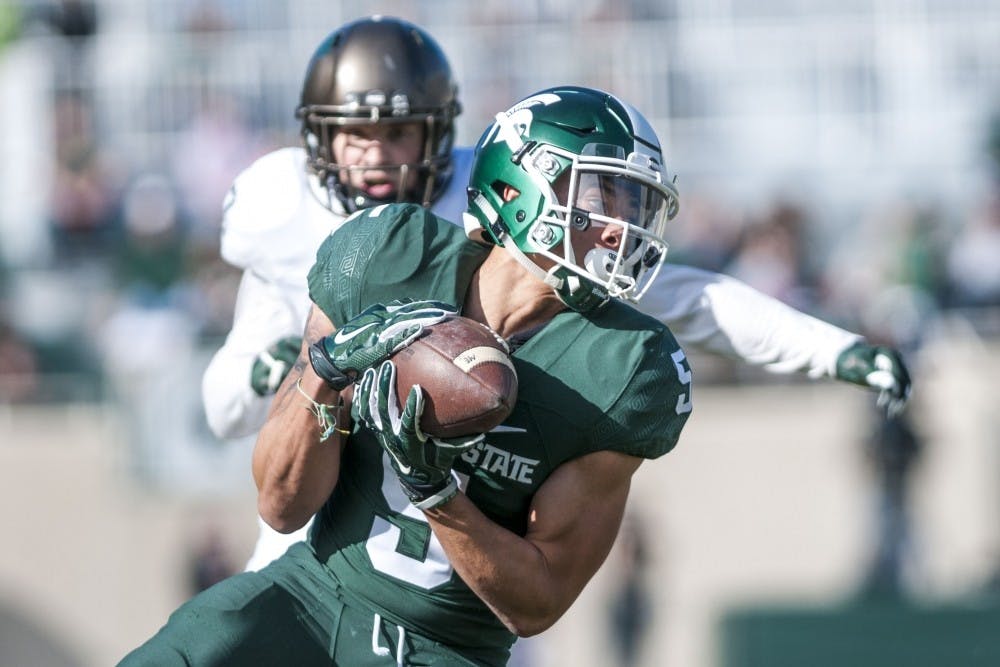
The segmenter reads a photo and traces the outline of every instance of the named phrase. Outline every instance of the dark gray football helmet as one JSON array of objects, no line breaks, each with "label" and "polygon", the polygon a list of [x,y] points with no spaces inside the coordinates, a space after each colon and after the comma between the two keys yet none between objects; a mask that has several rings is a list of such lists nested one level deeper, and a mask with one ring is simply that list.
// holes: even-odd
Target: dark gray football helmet
[{"label": "dark gray football helmet", "polygon": [[[332,154],[331,143],[337,128],[353,125],[417,122],[424,126],[424,151],[419,163],[377,167],[399,173],[396,201],[413,201],[428,206],[441,194],[451,174],[451,152],[454,136],[454,119],[461,110],[450,65],[439,45],[428,33],[413,24],[396,18],[374,16],[346,24],[331,34],[319,45],[308,66],[296,115],[302,122],[302,133],[310,165],[330,193],[338,198],[350,212],[381,203],[341,181],[339,172],[366,168],[337,165]],[[414,169],[418,174],[416,187],[404,192],[403,184]]]}]

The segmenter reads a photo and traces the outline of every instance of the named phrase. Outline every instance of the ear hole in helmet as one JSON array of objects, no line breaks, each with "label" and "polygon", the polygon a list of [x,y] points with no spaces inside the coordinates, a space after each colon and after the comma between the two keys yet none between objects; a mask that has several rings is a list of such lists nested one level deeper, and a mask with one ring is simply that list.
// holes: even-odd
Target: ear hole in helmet
[{"label": "ear hole in helmet", "polygon": [[514,200],[520,195],[520,191],[510,184],[500,180],[496,180],[491,183],[490,187],[500,198],[504,203],[508,203]]}]

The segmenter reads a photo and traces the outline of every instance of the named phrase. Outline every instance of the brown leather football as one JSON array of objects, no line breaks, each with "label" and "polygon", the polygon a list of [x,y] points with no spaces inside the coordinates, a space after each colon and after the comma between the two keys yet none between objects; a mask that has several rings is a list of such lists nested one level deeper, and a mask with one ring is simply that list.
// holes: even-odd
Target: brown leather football
[{"label": "brown leather football", "polygon": [[503,341],[490,327],[464,317],[454,316],[428,328],[417,340],[393,355],[392,359],[397,369],[396,386],[400,402],[404,403],[413,384],[420,384],[426,398],[424,411],[420,420],[421,430],[430,435],[446,438],[484,433],[499,425],[512,412],[517,396],[517,375]]}]

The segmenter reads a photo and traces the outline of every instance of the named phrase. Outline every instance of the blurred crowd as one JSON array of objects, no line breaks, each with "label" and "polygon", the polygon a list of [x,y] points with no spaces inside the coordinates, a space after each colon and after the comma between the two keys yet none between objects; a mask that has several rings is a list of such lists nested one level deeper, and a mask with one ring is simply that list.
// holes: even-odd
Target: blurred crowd
[{"label": "blurred crowd", "polygon": [[[138,169],[111,147],[85,81],[86,45],[101,25],[94,3],[81,0],[42,3],[0,2],[0,59],[6,43],[45,36],[66,42],[51,88],[50,115],[41,119],[53,141],[45,218],[35,222],[45,230],[46,250],[28,262],[0,263],[0,402],[106,399],[106,375],[163,362],[166,346],[181,338],[190,346],[214,348],[229,327],[238,274],[218,258],[218,240],[222,201],[233,177],[256,157],[280,145],[297,143],[294,131],[280,134],[271,127],[256,126],[245,117],[246,107],[225,94],[206,94],[186,112],[184,126],[167,159]],[[980,201],[960,211],[941,206],[930,192],[924,200],[880,201],[832,213],[843,222],[843,233],[832,234],[816,220],[832,216],[809,201],[785,197],[751,208],[723,201],[710,191],[684,188],[683,165],[675,166],[681,175],[682,211],[671,233],[671,260],[727,273],[800,309],[882,341],[914,349],[937,313],[957,309],[973,313],[978,326],[995,334],[995,308],[1000,301],[1000,124],[983,140],[984,154],[992,155],[995,187]],[[195,2],[183,29],[193,34],[223,29],[225,19]],[[295,100],[284,100],[290,125]],[[12,238],[0,234],[0,262],[4,262],[3,244]],[[631,11],[645,11],[641,2]]]},{"label": "blurred crowd", "polygon": [[[54,145],[45,216],[36,223],[44,228],[42,251],[12,267],[4,262],[4,237],[0,235],[0,402],[88,400],[107,399],[107,373],[163,363],[179,339],[215,346],[229,328],[238,274],[218,258],[218,241],[222,202],[235,174],[274,146],[246,126],[231,98],[210,97],[190,113],[168,161],[161,161],[155,169],[137,168],[110,147],[82,68],[88,42],[100,25],[93,3],[70,0],[64,2],[34,5],[18,13],[13,3],[0,4],[0,59],[5,40],[60,39],[57,80],[52,82],[51,117],[43,118]],[[211,29],[212,16],[197,10],[190,15],[189,31]]]}]

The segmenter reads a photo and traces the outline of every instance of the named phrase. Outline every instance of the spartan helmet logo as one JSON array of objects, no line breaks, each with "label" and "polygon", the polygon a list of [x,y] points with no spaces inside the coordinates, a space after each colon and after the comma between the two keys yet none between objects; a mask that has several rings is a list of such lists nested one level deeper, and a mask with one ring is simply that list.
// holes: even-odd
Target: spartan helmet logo
[{"label": "spartan helmet logo", "polygon": [[[547,106],[563,99],[556,94],[545,93],[528,98],[520,102],[503,113],[507,117],[509,125],[521,136],[529,136],[534,115],[531,109],[537,106]],[[492,141],[497,142],[504,140],[503,136],[499,135]]]}]

